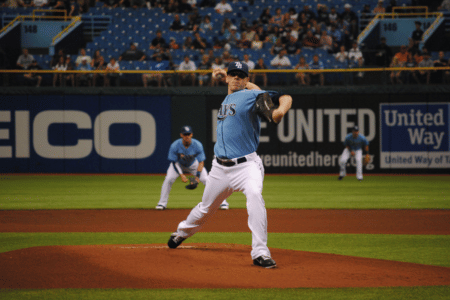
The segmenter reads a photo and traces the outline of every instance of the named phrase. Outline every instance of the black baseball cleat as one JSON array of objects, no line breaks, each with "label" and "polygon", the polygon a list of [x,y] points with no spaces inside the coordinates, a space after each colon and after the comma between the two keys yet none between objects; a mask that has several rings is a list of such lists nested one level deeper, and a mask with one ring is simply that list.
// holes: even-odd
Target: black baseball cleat
[{"label": "black baseball cleat", "polygon": [[265,256],[260,256],[253,260],[253,264],[264,268],[268,268],[268,269],[277,267],[276,263],[272,258]]},{"label": "black baseball cleat", "polygon": [[173,232],[168,242],[168,246],[169,248],[174,249],[178,247],[185,239],[177,235],[176,231],[174,234]]},{"label": "black baseball cleat", "polygon": [[342,180],[344,177],[345,176],[339,176],[338,180]]}]

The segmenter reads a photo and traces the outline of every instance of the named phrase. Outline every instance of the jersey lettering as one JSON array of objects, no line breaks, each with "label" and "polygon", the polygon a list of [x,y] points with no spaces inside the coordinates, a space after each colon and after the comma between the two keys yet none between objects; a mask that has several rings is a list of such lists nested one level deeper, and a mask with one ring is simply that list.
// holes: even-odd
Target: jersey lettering
[{"label": "jersey lettering", "polygon": [[227,116],[234,116],[236,113],[236,104],[222,104],[220,110],[219,108],[218,116],[218,120],[225,120]]}]

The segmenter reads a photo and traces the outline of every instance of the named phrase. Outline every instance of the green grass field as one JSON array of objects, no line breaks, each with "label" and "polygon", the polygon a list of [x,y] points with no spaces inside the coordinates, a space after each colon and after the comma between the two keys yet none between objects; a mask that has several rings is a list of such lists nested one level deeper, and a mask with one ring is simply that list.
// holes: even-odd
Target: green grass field
[{"label": "green grass field", "polygon": [[[266,176],[263,194],[267,208],[332,209],[450,209],[450,176],[368,176],[360,183],[352,175],[339,182],[336,176]],[[1,175],[0,180],[0,210],[21,209],[88,209],[153,208],[158,202],[163,176],[29,176]],[[139,290],[117,289],[106,290],[86,289],[30,290],[0,290],[0,299],[232,299],[424,299],[450,299],[450,286],[441,287],[322,289],[269,289],[247,290],[232,289],[182,290]],[[450,236],[442,235],[318,234],[293,234],[269,233],[269,247],[366,257],[450,267]],[[57,245],[119,244],[166,243],[168,233],[0,233],[0,253],[33,246]],[[191,208],[200,201],[203,187],[188,192],[180,181],[176,181],[172,190],[168,208]],[[199,233],[191,238],[190,242],[206,242],[250,244],[251,238],[249,233]],[[229,200],[231,208],[245,208],[245,199],[242,194],[235,193]]]}]

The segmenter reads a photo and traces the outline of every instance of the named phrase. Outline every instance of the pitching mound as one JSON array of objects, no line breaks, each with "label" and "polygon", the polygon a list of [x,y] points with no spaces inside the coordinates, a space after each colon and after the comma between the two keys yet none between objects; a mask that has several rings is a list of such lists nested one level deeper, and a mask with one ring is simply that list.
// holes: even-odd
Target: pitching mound
[{"label": "pitching mound", "polygon": [[249,246],[222,244],[187,244],[172,250],[161,244],[141,245],[52,246],[27,248],[0,254],[0,268],[4,276],[0,276],[0,288],[25,288],[29,289],[42,288],[246,288],[349,287],[416,286],[439,285],[450,285],[450,268],[354,257],[278,249],[272,249],[272,255],[279,265],[277,269],[264,269],[252,265]]}]

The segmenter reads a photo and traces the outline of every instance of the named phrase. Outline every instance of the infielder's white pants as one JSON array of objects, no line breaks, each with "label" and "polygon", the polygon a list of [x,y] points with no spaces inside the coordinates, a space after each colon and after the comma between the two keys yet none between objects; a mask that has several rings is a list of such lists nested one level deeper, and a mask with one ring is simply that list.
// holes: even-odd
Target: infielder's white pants
[{"label": "infielder's white pants", "polygon": [[[169,195],[173,184],[180,175],[176,171],[172,163],[171,163],[168,168],[166,176],[162,186],[160,199],[157,205],[161,205],[167,208]],[[199,162],[195,161],[190,167],[185,167],[181,165],[180,166],[184,174],[185,173],[189,173],[195,175],[197,171]],[[208,174],[205,168],[203,168],[199,178],[200,181],[206,186]],[[223,204],[229,205],[225,199]]]},{"label": "infielder's white pants", "polygon": [[208,177],[202,200],[197,206],[193,208],[186,220],[181,222],[178,226],[177,234],[182,237],[187,238],[193,235],[200,230],[203,225],[217,210],[220,206],[221,202],[228,197],[235,191],[241,191],[245,194],[247,201],[248,221],[248,225],[252,233],[252,248],[251,255],[253,260],[262,255],[270,257],[270,252],[267,246],[267,216],[265,207],[265,203],[262,196],[264,173],[264,168],[261,160],[255,152],[246,156],[247,162],[229,167],[220,165],[214,158],[211,171]]},{"label": "infielder's white pants", "polygon": [[[339,159],[340,171],[339,177],[340,176],[345,177],[346,175],[346,168],[347,162],[351,155],[351,151],[346,148],[345,148],[342,154]],[[363,171],[362,154],[362,149],[358,149],[360,150],[355,150],[356,168],[356,177],[359,181],[363,179],[363,174],[362,169]]]}]

